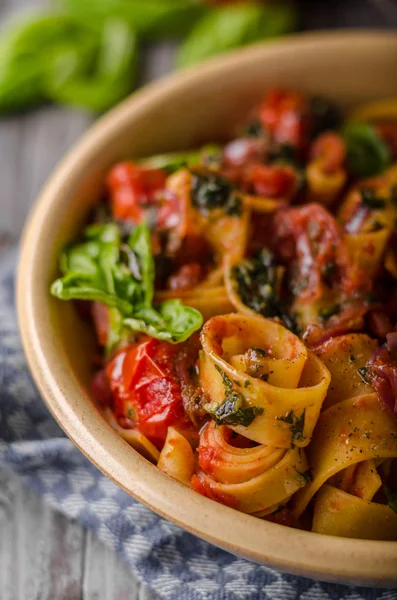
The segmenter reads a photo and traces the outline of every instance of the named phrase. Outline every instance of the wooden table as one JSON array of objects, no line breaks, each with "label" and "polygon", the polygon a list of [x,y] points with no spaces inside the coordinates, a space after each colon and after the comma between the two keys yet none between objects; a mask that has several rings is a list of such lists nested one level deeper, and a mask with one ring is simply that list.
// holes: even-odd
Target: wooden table
[{"label": "wooden table", "polygon": [[[16,476],[0,472],[0,600],[139,600],[148,600],[153,597],[144,586],[140,585],[124,565],[89,532],[80,525],[52,511],[33,493],[28,490]],[[53,105],[29,113],[0,120],[0,253],[18,239],[27,212],[43,183],[61,157],[92,121],[92,116],[80,111],[66,110]],[[397,0],[325,0],[320,1],[301,0],[304,28],[320,28],[340,26],[397,26]],[[146,48],[141,69],[141,84],[169,71],[172,67],[173,45],[165,43],[155,48]],[[46,3],[39,0],[0,0],[0,24],[14,12]]]}]

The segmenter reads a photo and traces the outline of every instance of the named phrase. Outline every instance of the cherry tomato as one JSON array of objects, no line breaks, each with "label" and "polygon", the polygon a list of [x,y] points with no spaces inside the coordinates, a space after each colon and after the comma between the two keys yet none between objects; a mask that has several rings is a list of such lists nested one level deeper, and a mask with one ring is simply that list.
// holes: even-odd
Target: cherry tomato
[{"label": "cherry tomato", "polygon": [[113,409],[116,417],[121,423],[125,418],[131,422],[156,445],[161,448],[165,440],[168,427],[184,419],[184,413],[180,385],[173,373],[173,361],[178,351],[176,347],[170,344],[152,339],[148,339],[138,344],[132,345],[125,348],[114,357],[107,367],[107,373],[113,394]]},{"label": "cherry tomato", "polygon": [[335,285],[345,292],[352,294],[362,282],[353,276],[353,272],[346,246],[343,241],[343,232],[333,216],[322,206],[317,204],[309,204],[302,207],[288,209],[279,213],[275,220],[275,239],[273,243],[278,249],[280,255],[287,263],[295,259],[296,273],[296,283],[299,288],[299,295],[302,300],[313,302],[321,297],[326,277],[325,274],[328,266],[332,264],[332,275],[326,285]]},{"label": "cherry tomato", "polygon": [[297,178],[296,173],[292,167],[281,165],[269,165],[257,164],[247,170],[246,178],[246,183],[253,188],[254,193],[260,196],[277,198],[282,197],[290,198],[296,190],[297,182]]},{"label": "cherry tomato", "polygon": [[310,123],[309,122],[309,114],[307,100],[303,94],[294,91],[272,90],[266,96],[264,101],[259,110],[259,117],[264,128],[270,135],[274,142],[281,145],[292,145],[302,150],[306,147]]},{"label": "cherry tomato", "polygon": [[138,224],[142,221],[145,215],[145,210],[152,205],[156,205],[160,194],[165,186],[166,174],[163,170],[143,168],[131,162],[123,162],[114,166],[110,172],[107,181],[108,186],[110,193],[110,200],[114,218],[122,220],[128,220]]},{"label": "cherry tomato", "polygon": [[321,159],[322,169],[325,173],[330,175],[340,170],[343,166],[346,154],[346,148],[343,139],[339,134],[332,132],[326,132],[317,138],[311,149],[311,155],[313,159]]}]

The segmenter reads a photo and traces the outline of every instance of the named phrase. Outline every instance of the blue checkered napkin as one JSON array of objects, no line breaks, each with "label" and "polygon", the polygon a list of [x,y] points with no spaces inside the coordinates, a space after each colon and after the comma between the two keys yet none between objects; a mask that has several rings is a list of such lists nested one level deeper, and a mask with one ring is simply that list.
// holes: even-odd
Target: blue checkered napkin
[{"label": "blue checkered napkin", "polygon": [[168,522],[134,500],[98,471],[74,446],[50,416],[35,387],[27,368],[18,333],[14,303],[14,273],[17,255],[15,249],[0,261],[0,466],[20,473],[27,483],[57,509],[95,531],[101,540],[121,555],[141,581],[145,582],[162,598],[169,600],[298,600],[397,600],[397,591],[386,591],[324,584],[301,578],[292,577],[238,558],[194,537]]}]

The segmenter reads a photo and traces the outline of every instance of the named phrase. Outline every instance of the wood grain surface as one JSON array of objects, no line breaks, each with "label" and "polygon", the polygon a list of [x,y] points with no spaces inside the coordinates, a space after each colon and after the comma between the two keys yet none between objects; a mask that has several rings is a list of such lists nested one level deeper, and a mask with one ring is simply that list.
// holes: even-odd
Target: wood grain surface
[{"label": "wood grain surface", "polygon": [[[149,600],[153,597],[146,587],[139,584],[136,579],[111,551],[107,550],[92,534],[77,523],[68,520],[50,509],[14,475],[0,471],[0,600]],[[91,122],[93,117],[87,113],[49,106],[28,113],[0,120],[0,253],[18,239],[27,213],[43,183],[59,160]],[[303,29],[347,26],[381,27],[397,27],[397,5],[396,0],[301,0]],[[141,68],[141,84],[154,79],[172,69],[174,47],[172,43],[164,43],[159,46],[145,48]],[[16,13],[48,3],[43,0],[0,0],[0,26]]]}]

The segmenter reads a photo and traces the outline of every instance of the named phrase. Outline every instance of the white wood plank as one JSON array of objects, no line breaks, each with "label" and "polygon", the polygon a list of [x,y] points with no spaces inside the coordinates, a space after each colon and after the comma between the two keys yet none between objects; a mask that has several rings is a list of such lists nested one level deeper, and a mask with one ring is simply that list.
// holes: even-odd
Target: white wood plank
[{"label": "white wood plank", "polygon": [[17,476],[0,470],[0,587],[2,600],[78,600],[82,598],[81,585],[83,573],[83,560],[85,531],[82,526],[53,512],[32,492],[28,490]]}]

